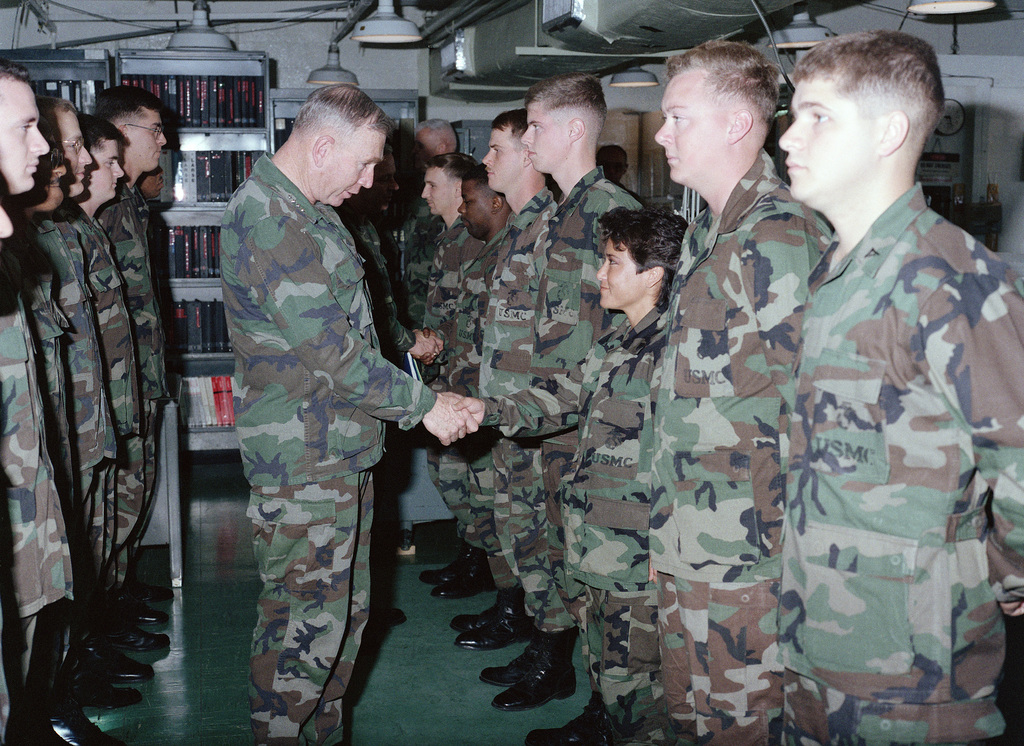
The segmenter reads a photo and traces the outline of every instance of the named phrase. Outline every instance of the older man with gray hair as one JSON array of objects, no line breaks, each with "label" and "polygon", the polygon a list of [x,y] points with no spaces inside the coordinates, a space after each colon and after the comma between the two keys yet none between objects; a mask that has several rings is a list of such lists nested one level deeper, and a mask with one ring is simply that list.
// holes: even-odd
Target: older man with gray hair
[{"label": "older man with gray hair", "polygon": [[263,582],[253,643],[250,686],[251,722],[256,744],[336,743],[342,738],[342,702],[369,610],[369,546],[373,496],[370,468],[382,457],[384,421],[396,421],[407,430],[421,421],[445,443],[477,429],[477,421],[453,410],[454,395],[436,394],[389,363],[381,353],[355,244],[334,209],[362,187],[368,187],[394,123],[360,90],[342,85],[317,89],[299,111],[291,137],[273,156],[261,158],[227,206],[222,227],[222,278],[229,331],[235,352],[236,423],[245,474],[251,486],[249,515],[254,525],[254,552]]}]

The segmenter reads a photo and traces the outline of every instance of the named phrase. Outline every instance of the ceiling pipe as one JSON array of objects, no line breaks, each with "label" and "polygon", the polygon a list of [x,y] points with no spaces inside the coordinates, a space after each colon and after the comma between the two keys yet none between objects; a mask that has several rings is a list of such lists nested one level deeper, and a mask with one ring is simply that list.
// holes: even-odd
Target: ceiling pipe
[{"label": "ceiling pipe", "polygon": [[464,27],[497,10],[501,10],[503,14],[511,12],[528,3],[531,0],[516,0],[512,3],[508,0],[490,0],[482,5],[474,0],[466,0],[456,8],[452,8],[431,21],[421,29],[425,44],[429,46],[434,46],[446,40],[452,29]]}]

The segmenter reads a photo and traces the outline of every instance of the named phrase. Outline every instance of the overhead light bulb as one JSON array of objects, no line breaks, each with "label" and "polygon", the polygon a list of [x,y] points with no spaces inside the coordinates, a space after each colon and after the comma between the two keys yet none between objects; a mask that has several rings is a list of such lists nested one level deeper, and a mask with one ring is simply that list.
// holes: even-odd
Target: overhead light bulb
[{"label": "overhead light bulb", "polygon": [[351,36],[352,39],[366,43],[404,43],[420,41],[422,36],[416,24],[397,15],[395,11],[394,0],[380,0],[378,4],[378,10],[367,19],[359,22]]},{"label": "overhead light bulb", "polygon": [[780,49],[808,49],[830,37],[836,36],[834,32],[827,28],[816,23],[811,17],[806,5],[802,3],[797,5],[791,23],[773,35],[776,47]]},{"label": "overhead light bulb", "polygon": [[613,74],[609,82],[609,86],[616,87],[649,87],[658,85],[658,79],[654,74],[638,66],[634,66],[624,71]]},{"label": "overhead light bulb", "polygon": [[333,42],[329,45],[327,64],[310,72],[306,84],[319,85],[346,84],[355,86],[359,85],[357,77],[353,72],[341,67],[339,49],[337,43]]},{"label": "overhead light bulb", "polygon": [[929,0],[922,2],[918,0],[910,0],[908,11],[913,13],[927,15],[934,15],[968,13],[990,9],[997,4],[992,0]]}]

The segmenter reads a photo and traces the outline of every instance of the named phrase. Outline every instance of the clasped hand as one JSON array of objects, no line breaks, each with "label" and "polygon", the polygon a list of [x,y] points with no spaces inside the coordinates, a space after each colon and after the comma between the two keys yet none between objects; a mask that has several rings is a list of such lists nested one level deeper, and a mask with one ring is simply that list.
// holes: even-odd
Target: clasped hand
[{"label": "clasped hand", "polygon": [[443,343],[440,337],[436,333],[429,329],[418,329],[413,332],[415,336],[415,344],[409,351],[412,356],[417,360],[426,364],[432,364],[443,349]]},{"label": "clasped hand", "polygon": [[440,392],[437,396],[434,406],[423,419],[423,423],[427,430],[437,437],[446,447],[466,435],[477,431],[484,417],[483,402],[477,399],[467,398],[451,392]]}]

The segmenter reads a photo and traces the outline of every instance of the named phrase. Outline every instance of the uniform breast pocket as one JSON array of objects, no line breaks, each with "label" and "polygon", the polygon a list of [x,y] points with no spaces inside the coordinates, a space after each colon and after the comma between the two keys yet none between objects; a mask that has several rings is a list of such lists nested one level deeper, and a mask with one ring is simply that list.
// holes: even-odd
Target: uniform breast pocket
[{"label": "uniform breast pocket", "polygon": [[640,402],[618,399],[607,399],[597,405],[590,423],[591,433],[587,439],[589,447],[583,453],[582,471],[590,488],[601,488],[617,486],[619,482],[636,480],[640,451],[639,436],[643,425],[644,405]]},{"label": "uniform breast pocket", "polygon": [[496,362],[499,369],[509,371],[526,372],[530,369],[534,348],[534,322],[535,318],[534,299],[529,292],[519,289],[505,289],[504,293],[496,299],[494,319],[493,339],[496,352]]},{"label": "uniform breast pocket", "polygon": [[[541,317],[538,326],[538,348],[536,352],[542,355],[550,353],[558,348],[560,355],[573,359],[581,360],[586,354],[586,349],[575,349],[579,346],[563,347],[563,343],[570,339],[579,326],[581,302],[581,282],[582,270],[557,270],[548,268],[541,286],[542,306],[540,310]],[[579,343],[589,347],[592,341],[592,333]]]},{"label": "uniform breast pocket", "polygon": [[678,396],[690,398],[732,397],[735,392],[727,320],[728,302],[722,299],[705,299],[689,305],[671,331],[670,346],[676,350],[675,379],[675,391]]},{"label": "uniform breast pocket", "polygon": [[912,638],[910,599],[917,556],[917,541],[868,531],[809,523],[804,534],[793,542],[799,565],[804,575],[801,597],[804,618],[795,631],[811,666],[846,672],[896,675],[908,673],[914,661]]},{"label": "uniform breast pocket", "polygon": [[889,463],[884,430],[886,418],[880,399],[886,366],[884,362],[849,354],[845,355],[825,350],[814,371],[814,413],[810,465],[816,470],[827,474],[842,475],[854,480],[874,484],[885,484],[889,477]]}]

